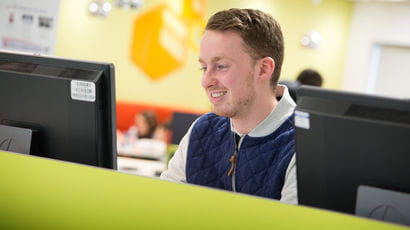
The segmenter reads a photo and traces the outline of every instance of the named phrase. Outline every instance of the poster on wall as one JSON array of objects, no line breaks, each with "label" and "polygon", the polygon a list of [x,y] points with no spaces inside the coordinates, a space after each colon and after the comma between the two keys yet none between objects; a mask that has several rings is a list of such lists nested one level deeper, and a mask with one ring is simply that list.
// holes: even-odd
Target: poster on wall
[{"label": "poster on wall", "polygon": [[57,31],[57,26],[59,6],[60,0],[0,0],[0,49],[14,51],[50,55],[54,55]]}]

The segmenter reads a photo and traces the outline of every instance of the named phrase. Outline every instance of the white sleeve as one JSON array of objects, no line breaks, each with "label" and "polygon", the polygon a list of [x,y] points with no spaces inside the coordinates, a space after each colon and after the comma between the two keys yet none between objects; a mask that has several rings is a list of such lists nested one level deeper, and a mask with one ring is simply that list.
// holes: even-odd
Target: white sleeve
[{"label": "white sleeve", "polygon": [[193,125],[193,123],[190,128],[180,142],[178,148],[171,159],[170,159],[167,170],[166,170],[160,175],[160,179],[177,182],[182,182],[186,183],[186,175],[185,171],[186,165],[187,154],[189,139]]},{"label": "white sleeve", "polygon": [[298,204],[297,192],[297,188],[296,167],[296,161],[295,157],[296,153],[295,153],[292,158],[289,164],[286,172],[284,185],[281,192],[281,197],[280,201],[285,203],[292,204]]}]

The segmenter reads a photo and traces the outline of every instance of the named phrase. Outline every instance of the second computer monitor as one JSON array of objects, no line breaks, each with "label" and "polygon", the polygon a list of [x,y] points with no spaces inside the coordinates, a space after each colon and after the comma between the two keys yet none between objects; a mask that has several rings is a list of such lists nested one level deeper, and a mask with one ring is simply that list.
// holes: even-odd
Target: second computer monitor
[{"label": "second computer monitor", "polygon": [[354,213],[355,209],[358,189],[361,185],[409,194],[410,190],[410,101],[383,97],[304,86],[297,93],[298,100],[295,115],[295,126],[296,148],[298,191],[299,204],[349,213]]}]

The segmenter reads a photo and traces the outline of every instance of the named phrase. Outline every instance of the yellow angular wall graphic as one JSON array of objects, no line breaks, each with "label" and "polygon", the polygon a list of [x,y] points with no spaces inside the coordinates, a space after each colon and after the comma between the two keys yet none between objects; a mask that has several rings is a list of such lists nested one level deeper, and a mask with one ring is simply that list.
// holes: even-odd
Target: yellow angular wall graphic
[{"label": "yellow angular wall graphic", "polygon": [[138,16],[135,20],[133,26],[133,30],[131,52],[131,59],[140,69],[144,71],[149,78],[155,80],[165,77],[170,73],[176,70],[184,65],[187,59],[188,49],[192,48],[197,51],[197,47],[193,45],[193,39],[194,35],[193,31],[203,29],[205,12],[205,0],[185,0],[183,3],[183,10],[181,14],[177,14],[164,3]]},{"label": "yellow angular wall graphic", "polygon": [[206,0],[184,0],[183,5],[182,16],[188,25],[189,29],[189,45],[194,51],[199,52],[199,42],[206,24],[205,18],[206,16]]},{"label": "yellow angular wall graphic", "polygon": [[188,48],[186,44],[188,39],[188,34],[187,27],[184,22],[180,17],[167,8],[166,5],[162,5],[150,10],[136,18],[134,24],[134,28],[131,51],[131,60],[144,71],[150,78],[155,80],[163,77],[167,74],[181,67],[186,61]]}]

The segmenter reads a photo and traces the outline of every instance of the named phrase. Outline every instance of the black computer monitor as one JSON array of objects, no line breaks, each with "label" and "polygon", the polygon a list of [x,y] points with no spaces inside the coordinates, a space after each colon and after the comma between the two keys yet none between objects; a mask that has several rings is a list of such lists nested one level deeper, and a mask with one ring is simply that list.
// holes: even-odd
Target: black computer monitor
[{"label": "black computer monitor", "polygon": [[[107,63],[100,63],[17,53],[2,52],[0,54],[0,97],[3,101],[0,107],[0,124],[9,127],[23,128],[32,131],[31,144],[29,154],[39,156],[101,167],[113,169],[117,168],[116,137],[116,127],[114,65]],[[6,146],[3,139],[3,150],[13,144],[10,137]]]},{"label": "black computer monitor", "polygon": [[410,194],[410,101],[378,96],[304,86],[297,91],[297,106],[295,112],[295,126],[298,198],[299,204],[354,214],[358,188],[362,185]]}]

